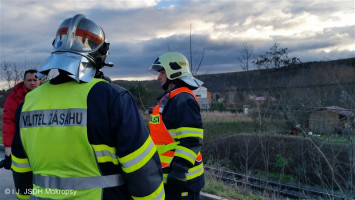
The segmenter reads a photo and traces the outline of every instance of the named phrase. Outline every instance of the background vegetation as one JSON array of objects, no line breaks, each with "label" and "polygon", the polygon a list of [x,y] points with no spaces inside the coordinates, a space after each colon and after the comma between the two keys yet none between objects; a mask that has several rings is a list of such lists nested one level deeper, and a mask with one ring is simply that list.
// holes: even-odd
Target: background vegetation
[{"label": "background vegetation", "polygon": [[[288,58],[286,48],[282,48],[276,43],[264,54],[252,60],[252,47],[246,43],[240,57],[244,71],[232,73],[203,75],[197,77],[205,82],[204,86],[211,92],[211,109],[202,113],[205,133],[203,150],[204,162],[209,165],[214,165],[254,176],[261,176],[267,179],[320,188],[331,193],[341,193],[347,198],[355,198],[355,155],[354,134],[340,135],[335,131],[328,133],[318,131],[310,135],[308,113],[327,106],[338,106],[353,112],[346,119],[350,124],[350,128],[354,128],[355,98],[355,58],[344,59],[340,60],[302,63],[296,58]],[[144,119],[148,125],[149,116],[146,110],[156,104],[156,97],[163,93],[157,81],[113,81],[129,90],[135,97]],[[22,79],[22,72],[15,66],[8,63],[2,63],[0,77],[6,87],[0,92],[0,106],[2,106],[13,85]],[[296,125],[300,125],[298,135],[287,135]],[[208,183],[205,188],[218,187],[218,184],[213,186]],[[248,108],[247,115],[242,112],[244,107]]]}]

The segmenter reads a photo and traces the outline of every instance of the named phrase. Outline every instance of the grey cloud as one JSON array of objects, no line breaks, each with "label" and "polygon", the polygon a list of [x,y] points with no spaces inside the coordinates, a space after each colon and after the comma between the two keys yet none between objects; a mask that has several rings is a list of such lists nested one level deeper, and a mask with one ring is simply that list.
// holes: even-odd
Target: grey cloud
[{"label": "grey cloud", "polygon": [[[293,1],[240,1],[234,0],[212,1],[192,1],[188,0],[180,1],[173,7],[169,7],[167,1],[157,6],[147,5],[135,5],[124,7],[117,5],[112,5],[109,9],[107,4],[102,4],[92,1],[80,7],[80,1],[73,1],[73,8],[68,8],[68,1],[11,1],[5,5],[1,3],[0,61],[15,62],[23,64],[25,59],[30,63],[43,63],[52,51],[51,42],[60,23],[65,19],[73,16],[78,13],[82,13],[99,24],[103,28],[110,43],[110,54],[107,60],[116,63],[114,68],[104,68],[104,72],[115,78],[136,77],[154,77],[146,70],[157,56],[168,51],[178,51],[189,57],[190,39],[190,26],[191,24],[192,41],[193,65],[198,65],[204,48],[205,52],[200,73],[210,73],[234,71],[239,71],[238,54],[244,42],[254,45],[254,58],[264,54],[275,42],[279,42],[282,48],[289,48],[289,56],[297,56],[303,61],[307,61],[327,59],[339,59],[353,56],[352,50],[340,50],[342,45],[354,44],[355,31],[354,24],[341,27],[327,27],[313,34],[309,34],[314,30],[307,30],[309,35],[305,37],[306,33],[288,36],[265,33],[262,38],[250,37],[244,33],[248,30],[272,26],[273,30],[286,30],[301,27],[303,23],[301,16],[307,13],[322,21],[337,20],[337,16],[332,14],[336,12],[346,14],[353,13],[353,1]],[[325,52],[324,48],[329,48],[339,49],[329,52]],[[211,33],[224,36],[213,38]],[[60,9],[62,12],[52,12]],[[207,27],[198,27],[202,24]]]}]

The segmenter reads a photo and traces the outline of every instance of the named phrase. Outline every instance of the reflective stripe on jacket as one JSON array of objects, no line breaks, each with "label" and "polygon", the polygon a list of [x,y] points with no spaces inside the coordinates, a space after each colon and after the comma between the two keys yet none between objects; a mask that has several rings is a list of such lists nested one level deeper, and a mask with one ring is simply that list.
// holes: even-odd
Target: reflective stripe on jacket
[{"label": "reflective stripe on jacket", "polygon": [[[165,199],[159,156],[142,118],[139,113],[134,97],[125,89],[115,84],[100,81],[93,85],[88,94],[84,91],[87,83],[74,84],[68,83],[73,80],[65,75],[60,75],[50,81],[51,87],[58,91],[48,91],[39,86],[24,102],[29,105],[35,102],[39,105],[33,105],[36,110],[43,110],[41,105],[50,104],[59,109],[48,109],[38,113],[34,112],[33,117],[24,118],[21,114],[23,103],[18,109],[15,116],[16,128],[14,140],[12,144],[13,166],[13,176],[18,199],[31,198],[26,193],[34,188],[38,191],[53,192],[51,196],[56,200],[65,196],[53,196],[63,192],[72,192],[64,197],[72,199],[152,199]],[[30,129],[35,131],[47,124],[57,124],[59,129],[66,130],[61,133],[63,137],[54,145],[42,145],[43,151],[39,151],[43,159],[58,154],[57,159],[50,159],[59,166],[56,170],[62,170],[64,175],[77,174],[76,170],[69,173],[69,170],[85,167],[81,160],[80,156],[89,156],[98,159],[96,164],[101,176],[61,177],[51,174],[38,174],[34,167],[32,159],[25,152],[21,137],[23,132],[26,128],[20,128],[20,118],[26,119],[27,125],[36,124]],[[77,95],[81,96],[81,104],[87,104],[87,127],[73,126],[82,124],[80,117],[69,115],[64,112],[69,101],[77,101]],[[86,194],[91,189],[75,190],[75,196],[72,189],[48,189],[48,184],[51,188],[54,184],[58,188],[68,187],[73,188],[80,188],[103,187],[100,198],[95,195]],[[78,147],[72,148],[69,144],[70,137],[77,138],[82,136],[87,138]],[[85,108],[75,106],[70,102],[71,113],[77,113],[84,112]],[[91,152],[78,156],[76,152],[87,149],[87,142],[92,146]],[[106,187],[112,184],[121,184],[122,177],[126,184],[117,187]],[[52,167],[55,163],[49,163],[44,159],[43,164]],[[40,137],[27,139],[43,141],[41,132]],[[89,174],[95,167],[89,167],[85,173]],[[55,116],[47,110],[57,110]],[[75,131],[67,132],[64,125]],[[83,127],[86,131],[87,137],[81,132]],[[63,89],[67,92],[57,92]],[[63,102],[55,99],[64,99]],[[81,86],[83,90],[76,88]],[[53,151],[60,149],[58,153]],[[59,155],[60,150],[64,154]],[[37,186],[31,183],[37,182]],[[40,198],[40,194],[34,198]],[[85,195],[79,192],[84,191]],[[30,152],[30,148],[25,149]],[[69,149],[62,151],[63,148]],[[54,99],[52,103],[48,102]]]},{"label": "reflective stripe on jacket", "polygon": [[[196,137],[203,138],[203,129],[198,128],[186,127],[182,127],[175,129],[167,129],[163,121],[163,112],[165,107],[169,101],[177,95],[181,93],[187,93],[193,96],[198,104],[198,99],[192,91],[185,87],[181,87],[174,90],[165,95],[153,109],[151,117],[149,124],[150,132],[153,140],[157,147],[158,152],[160,157],[162,168],[166,168],[170,166],[170,164],[175,156],[182,158],[190,162],[193,167],[189,169],[186,175],[187,180],[190,180],[199,176],[203,174],[203,170],[202,157],[200,151],[196,154],[194,151],[187,148],[179,145],[179,140],[183,138]],[[164,179],[168,175],[164,173]]]},{"label": "reflective stripe on jacket", "polygon": [[[22,112],[20,118],[20,133],[23,146],[28,157],[30,168],[33,173],[33,188],[36,192],[31,195],[42,198],[52,198],[59,199],[71,197],[71,198],[94,199],[101,199],[102,193],[102,188],[118,186],[124,184],[123,179],[120,174],[102,176],[98,167],[96,160],[100,160],[100,156],[96,155],[93,146],[88,142],[87,133],[87,96],[90,90],[101,79],[95,79],[88,83],[77,84],[73,81],[64,84],[54,85],[47,83],[43,85],[33,94],[29,93],[22,108]],[[28,170],[28,166],[25,162],[21,165],[17,166],[13,170],[19,169]],[[49,99],[41,95],[42,93],[58,97],[58,98]],[[71,89],[73,96],[67,97],[67,88]],[[63,190],[74,190],[77,192],[68,194]],[[47,190],[55,190],[60,191],[53,194]],[[118,163],[118,159],[116,155],[114,158],[114,163]]]}]

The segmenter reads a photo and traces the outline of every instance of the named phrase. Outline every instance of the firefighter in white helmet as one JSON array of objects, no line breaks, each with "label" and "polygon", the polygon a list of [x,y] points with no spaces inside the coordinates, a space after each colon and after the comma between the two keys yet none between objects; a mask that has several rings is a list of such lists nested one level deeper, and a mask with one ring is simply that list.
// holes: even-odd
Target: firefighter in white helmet
[{"label": "firefighter in white helmet", "polygon": [[204,171],[201,153],[200,153],[203,141],[203,132],[202,121],[198,99],[191,90],[196,89],[204,83],[192,76],[190,71],[188,61],[185,56],[177,52],[169,52],[158,57],[149,69],[159,72],[158,80],[165,91],[157,100],[159,101],[158,105],[153,108],[149,125],[152,138],[157,147],[163,169],[164,185],[167,200],[174,199],[199,199],[199,194],[204,185]]},{"label": "firefighter in white helmet", "polygon": [[18,199],[29,199],[31,194],[35,199],[159,199],[165,199],[162,174],[159,159],[155,146],[139,113],[134,97],[126,90],[99,77],[95,77],[103,66],[107,64],[105,60],[108,53],[109,45],[106,41],[104,31],[94,22],[80,14],[63,21],[58,30],[53,43],[54,51],[39,70],[38,76],[46,75],[51,69],[58,69],[60,74],[27,95],[23,105],[20,105],[16,117],[17,128],[12,148],[12,163],[13,175]]}]

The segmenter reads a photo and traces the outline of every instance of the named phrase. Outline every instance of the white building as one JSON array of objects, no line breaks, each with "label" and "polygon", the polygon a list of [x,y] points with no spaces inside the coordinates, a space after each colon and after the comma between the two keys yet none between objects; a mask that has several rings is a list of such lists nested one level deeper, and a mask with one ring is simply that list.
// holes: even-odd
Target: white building
[{"label": "white building", "polygon": [[195,90],[191,91],[195,94],[199,101],[200,108],[203,109],[210,109],[210,99],[211,99],[206,87],[201,86]]}]

